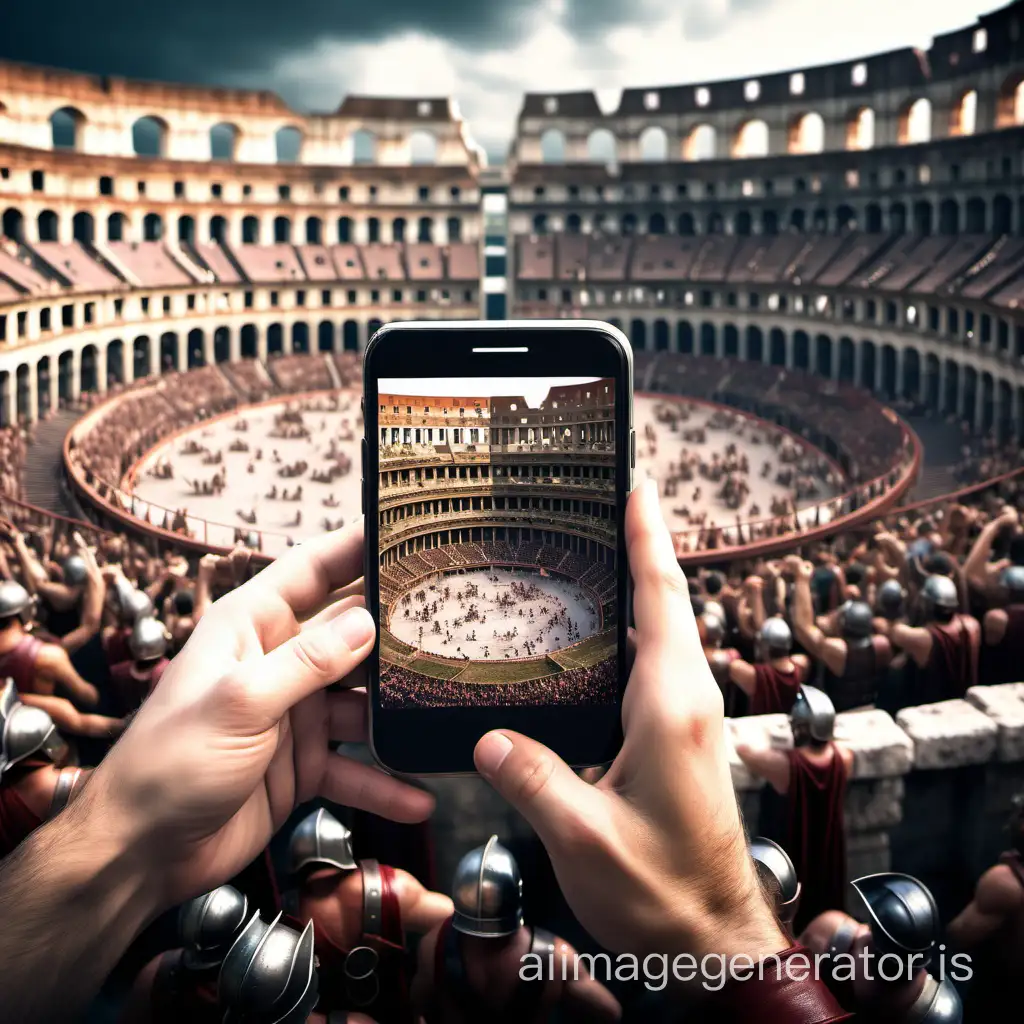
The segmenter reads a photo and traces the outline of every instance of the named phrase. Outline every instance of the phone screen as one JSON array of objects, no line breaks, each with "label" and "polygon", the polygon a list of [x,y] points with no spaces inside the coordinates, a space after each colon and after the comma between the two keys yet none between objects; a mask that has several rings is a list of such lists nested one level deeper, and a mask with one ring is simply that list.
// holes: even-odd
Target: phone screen
[{"label": "phone screen", "polygon": [[370,667],[371,729],[374,752],[385,766],[414,774],[472,770],[472,748],[489,728],[514,728],[546,743],[572,764],[596,764],[613,757],[621,738],[620,703],[624,683],[628,596],[623,524],[632,463],[631,364],[627,341],[605,325],[398,325],[386,327],[372,342],[364,366],[366,444],[364,482],[367,516],[367,603],[379,623],[379,643]]},{"label": "phone screen", "polygon": [[383,707],[522,706],[601,704],[618,700],[617,622],[616,392],[614,379],[582,376],[457,377],[383,378],[378,383],[380,698]]}]

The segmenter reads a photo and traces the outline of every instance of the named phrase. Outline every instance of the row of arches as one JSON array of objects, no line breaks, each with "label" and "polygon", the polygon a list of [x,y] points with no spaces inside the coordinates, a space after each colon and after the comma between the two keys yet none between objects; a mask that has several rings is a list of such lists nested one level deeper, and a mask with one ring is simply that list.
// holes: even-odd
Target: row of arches
[{"label": "row of arches", "polygon": [[[658,124],[646,127],[637,140],[640,160],[656,162],[679,159],[697,161],[729,156],[738,158],[768,156],[772,150],[768,124],[757,117],[742,122],[725,142],[724,152],[720,151],[718,132],[709,122],[694,126],[681,141],[681,150],[673,154],[668,132]],[[787,124],[784,152],[791,154],[811,154],[823,152],[826,146],[826,132],[824,118],[814,110],[795,115]],[[900,112],[897,122],[897,141],[901,144],[926,143],[933,139],[933,107],[928,97],[919,97],[908,102]],[[850,150],[868,150],[876,145],[876,114],[869,105],[850,110],[845,123],[845,147]],[[977,130],[978,90],[972,89],[962,94],[951,109],[946,134],[953,137],[971,135]],[[608,128],[598,128],[587,137],[587,160],[612,164],[618,162],[618,141]],[[566,162],[567,138],[561,129],[552,127],[540,136],[542,160],[549,163]],[[1013,94],[1012,121],[1000,127],[1024,123],[1024,84],[1018,83]]]},{"label": "row of arches", "polygon": [[[243,244],[318,244],[347,243],[356,241],[355,221],[349,216],[338,218],[334,225],[333,238],[328,223],[315,215],[296,222],[284,215],[274,218],[268,234],[260,218],[250,214],[241,220],[241,237]],[[380,217],[367,218],[367,242],[408,242],[433,243],[435,238],[435,219],[424,215],[413,222],[398,216],[386,224]],[[116,211],[106,218],[105,239],[99,238],[95,217],[87,211],[80,211],[72,217],[72,238],[88,245],[98,240],[116,242],[129,240],[129,221],[125,214]],[[198,237],[195,217],[183,214],[177,220],[173,237],[179,242],[229,242],[229,220],[223,214],[210,218],[207,238]],[[10,207],[0,215],[0,234],[15,241],[25,241],[25,219],[20,210]],[[56,242],[61,238],[58,214],[52,210],[42,210],[36,218],[37,237],[40,242]],[[160,241],[167,236],[167,226],[161,214],[149,213],[142,220],[142,241]],[[452,215],[444,222],[447,243],[456,243],[462,241],[462,218]]]},{"label": "row of arches", "polygon": [[[168,157],[169,124],[162,117],[149,115],[137,119],[131,126],[133,150],[136,156],[158,158]],[[57,110],[50,116],[51,144],[54,149],[82,151],[87,118],[78,108],[67,106]],[[214,125],[209,131],[210,158],[217,161],[233,161],[238,159],[242,130],[233,123],[224,122]],[[274,134],[275,159],[280,163],[294,163],[300,160],[304,141],[304,131],[295,125],[283,125]],[[424,129],[417,129],[409,135],[409,155],[411,163],[423,165],[437,163],[438,141],[434,133]],[[377,162],[378,142],[376,133],[362,127],[350,135],[353,163],[372,164]]]},{"label": "row of arches", "polygon": [[[582,214],[571,212],[564,217],[564,232],[578,235],[587,231],[617,233],[628,236],[677,234],[687,236],[698,234],[775,235],[786,230],[821,233],[861,230],[871,234],[912,232],[919,235],[996,234],[1007,234],[1024,229],[1024,201],[1018,207],[1015,227],[1014,203],[1008,195],[998,194],[990,202],[980,197],[971,197],[964,201],[948,198],[936,204],[926,199],[910,203],[899,200],[884,204],[873,202],[857,208],[847,203],[833,208],[791,207],[787,211],[742,209],[730,215],[729,221],[721,211],[709,210],[701,216],[687,210],[676,214],[657,211],[642,215],[631,211],[619,215],[597,212],[585,223]],[[532,233],[540,235],[552,232],[552,222],[548,213],[536,213],[531,220]]]}]

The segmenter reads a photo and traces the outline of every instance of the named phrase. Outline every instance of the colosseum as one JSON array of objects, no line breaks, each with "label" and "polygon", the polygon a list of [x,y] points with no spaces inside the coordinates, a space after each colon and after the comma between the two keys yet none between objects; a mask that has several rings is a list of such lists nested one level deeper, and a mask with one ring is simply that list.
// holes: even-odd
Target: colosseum
[{"label": "colosseum", "polygon": [[[1007,815],[1024,789],[1024,691],[1016,661],[988,650],[1020,638],[1010,625],[992,641],[989,616],[1006,614],[1001,571],[1024,563],[1024,0],[1016,0],[927,45],[732,80],[628,87],[611,106],[589,91],[523,95],[507,161],[491,167],[454,98],[347,96],[332,114],[300,114],[271,92],[152,83],[0,61],[0,573],[64,586],[64,558],[82,546],[150,592],[177,650],[214,597],[297,544],[360,516],[361,354],[378,327],[396,321],[592,319],[621,328],[635,351],[636,473],[654,478],[679,562],[686,570],[709,664],[728,651],[760,668],[759,619],[784,616],[822,686],[836,675],[822,655],[849,600],[872,604],[874,639],[895,637],[871,708],[839,713],[836,736],[855,753],[845,804],[848,878],[898,868],[924,880],[950,922],[1003,848]],[[614,442],[600,381],[554,386],[535,396],[454,388],[444,396],[398,376],[381,396],[376,518],[381,542],[383,695],[394,707],[611,702],[620,696],[608,663],[617,625]],[[914,658],[877,602],[884,582],[899,580],[908,623],[926,576],[950,575],[983,640],[962,690],[935,698],[915,687]],[[770,788],[739,756],[741,746],[793,747],[787,717],[738,714],[726,722],[731,772],[752,835]],[[437,828],[466,847],[465,807],[527,844],[533,834],[466,788],[444,805]],[[793,557],[813,574],[812,614],[797,624]],[[723,650],[709,634],[707,607],[723,615]],[[61,606],[38,624],[56,632],[68,612]],[[738,686],[728,666],[719,684],[734,697]]]}]

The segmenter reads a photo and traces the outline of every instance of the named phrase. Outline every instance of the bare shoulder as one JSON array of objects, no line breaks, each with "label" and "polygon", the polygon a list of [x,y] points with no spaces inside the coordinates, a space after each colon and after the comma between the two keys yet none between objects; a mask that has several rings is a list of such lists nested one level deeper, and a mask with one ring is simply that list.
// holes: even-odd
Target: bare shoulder
[{"label": "bare shoulder", "polygon": [[976,888],[975,901],[981,911],[991,915],[1007,913],[1024,905],[1024,889],[1009,866],[1001,864],[991,868],[983,874]]}]

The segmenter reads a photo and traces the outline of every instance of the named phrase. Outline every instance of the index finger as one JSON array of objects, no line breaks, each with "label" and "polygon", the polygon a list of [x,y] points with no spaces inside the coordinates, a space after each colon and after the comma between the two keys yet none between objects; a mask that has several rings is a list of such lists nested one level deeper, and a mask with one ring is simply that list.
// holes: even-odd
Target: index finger
[{"label": "index finger", "polygon": [[322,606],[332,592],[358,579],[363,573],[363,522],[362,517],[340,531],[331,532],[292,549],[289,553],[273,562],[235,592],[255,617],[262,618],[259,614],[271,592],[273,597],[284,602],[298,618]]}]

